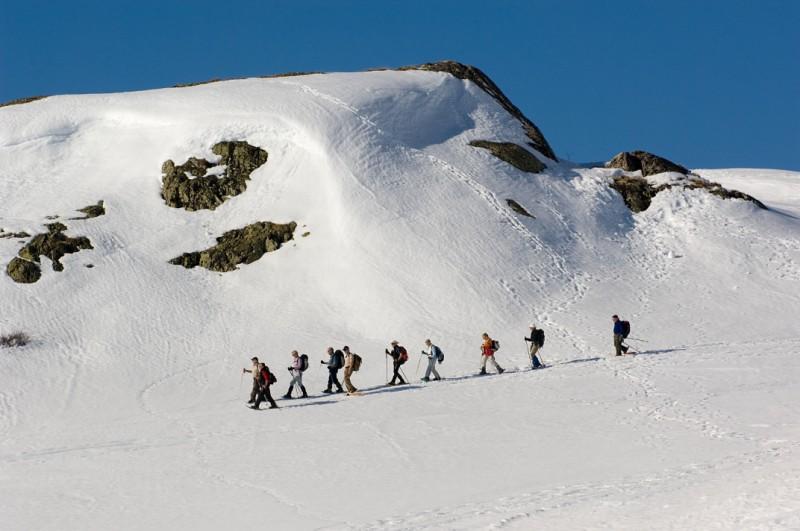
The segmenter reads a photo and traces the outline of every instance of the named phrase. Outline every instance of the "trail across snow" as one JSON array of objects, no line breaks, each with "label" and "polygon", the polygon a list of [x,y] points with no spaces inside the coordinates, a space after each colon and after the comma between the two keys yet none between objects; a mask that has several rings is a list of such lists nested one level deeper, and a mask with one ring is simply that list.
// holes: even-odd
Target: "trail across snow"
[{"label": "trail across snow", "polygon": [[[703,176],[761,199],[771,210],[686,189],[661,192],[647,211],[633,215],[607,183],[612,171],[550,161],[542,174],[526,174],[468,144],[471,139],[527,143],[520,124],[477,86],[442,73],[411,71],[253,79],[135,93],[54,97],[0,110],[0,229],[35,234],[54,216],[68,226],[67,234],[89,236],[95,249],[65,256],[60,274],[44,258],[42,280],[26,286],[0,277],[0,334],[22,329],[35,339],[28,347],[0,351],[0,529],[257,529],[382,529],[795,529],[800,527],[800,383],[800,173],[765,170],[696,170]],[[253,172],[246,191],[210,212],[167,208],[159,194],[161,163],[203,156],[220,140],[243,140],[269,151],[267,164]],[[169,258],[208,247],[224,232],[257,221],[298,222],[294,241],[235,272],[219,273],[170,265]],[[292,349],[310,354],[309,400],[280,400],[281,410],[254,412],[244,407],[251,383],[241,370],[255,353],[279,375],[272,396],[285,394]],[[365,359],[353,380],[363,396],[321,395],[328,372],[319,364],[326,347],[348,345]],[[408,348],[410,386],[386,388],[384,348],[395,338]],[[427,336],[444,349],[443,382],[422,384],[414,370]],[[610,317],[614,312],[631,321],[639,355],[613,358]],[[523,337],[532,321],[546,329],[545,370],[528,372]],[[501,341],[498,359],[507,374],[476,377],[482,331]],[[76,209],[105,200],[106,216],[76,222]],[[0,239],[0,263],[7,264],[21,247],[19,239]],[[520,217],[506,206],[512,198],[536,217]]]}]

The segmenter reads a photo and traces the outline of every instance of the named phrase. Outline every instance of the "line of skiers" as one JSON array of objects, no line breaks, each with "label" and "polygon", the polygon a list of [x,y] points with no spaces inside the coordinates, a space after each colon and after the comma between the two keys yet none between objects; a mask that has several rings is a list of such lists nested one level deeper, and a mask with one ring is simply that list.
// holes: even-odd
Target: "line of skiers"
[{"label": "line of skiers", "polygon": [[[352,374],[360,369],[362,362],[361,356],[352,352],[347,345],[340,350],[329,346],[327,350],[328,359],[319,361],[329,370],[327,387],[321,392],[328,394],[346,392],[338,378],[338,371],[344,368],[344,384],[348,395],[358,394],[358,390],[351,381]],[[256,357],[252,357],[252,369],[243,368],[243,372],[251,373],[253,377],[253,384],[248,405],[254,409],[259,409],[261,403],[265,401],[270,403],[270,409],[279,408],[270,393],[270,386],[277,382],[277,377]],[[290,400],[295,389],[301,392],[301,398],[309,398],[303,382],[303,374],[309,367],[308,355],[291,351],[292,361],[288,369],[291,375],[291,379],[288,390],[281,398]],[[403,376],[402,366],[409,360],[408,351],[395,340],[391,342],[391,349],[385,349],[386,359],[391,358],[393,371],[391,379],[387,385],[402,385],[408,383]],[[444,352],[427,338],[424,343],[428,350],[422,350],[420,355],[428,358],[428,364],[422,382],[437,381],[442,379],[436,368],[437,364],[444,363]],[[531,324],[530,335],[523,337],[526,343],[532,370],[545,367],[540,358],[539,352],[544,345],[545,339],[544,330]],[[499,375],[506,371],[496,361],[495,354],[500,347],[499,341],[493,339],[486,333],[482,333],[480,375],[486,375],[486,365],[491,364]],[[617,357],[629,349],[623,342],[630,332],[630,322],[620,320],[618,316],[614,315],[613,339]]]}]

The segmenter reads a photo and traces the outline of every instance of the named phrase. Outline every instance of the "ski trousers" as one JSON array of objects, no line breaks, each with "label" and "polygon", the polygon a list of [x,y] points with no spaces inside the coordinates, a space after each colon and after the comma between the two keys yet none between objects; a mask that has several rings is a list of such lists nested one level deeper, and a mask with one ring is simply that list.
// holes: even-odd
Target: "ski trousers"
[{"label": "ski trousers", "polygon": [[488,362],[493,365],[496,371],[500,372],[501,368],[495,359],[494,355],[490,356],[482,355],[481,366],[481,370],[485,372],[487,363]]},{"label": "ski trousers", "polygon": [[342,391],[342,386],[338,379],[337,373],[339,369],[334,367],[328,367],[329,375],[327,389],[330,391],[335,384],[337,390]]},{"label": "ski trousers", "polygon": [[426,370],[425,377],[427,379],[429,379],[432,373],[435,376],[433,377],[439,380],[440,376],[436,369],[437,357],[430,357],[428,361],[428,365]]}]

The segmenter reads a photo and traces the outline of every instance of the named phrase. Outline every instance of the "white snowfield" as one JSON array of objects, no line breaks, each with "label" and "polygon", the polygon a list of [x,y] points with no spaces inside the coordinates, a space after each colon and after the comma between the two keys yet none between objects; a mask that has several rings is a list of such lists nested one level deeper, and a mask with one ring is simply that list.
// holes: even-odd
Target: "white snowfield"
[{"label": "white snowfield", "polygon": [[[676,188],[659,194],[647,211],[633,215],[607,183],[614,171],[543,159],[549,168],[541,174],[523,173],[484,150],[468,146],[471,139],[527,143],[520,124],[475,84],[442,73],[387,71],[231,81],[135,93],[54,97],[0,109],[0,228],[41,233],[48,216],[60,216],[70,236],[87,235],[95,248],[64,256],[62,273],[42,259],[42,278],[34,284],[15,284],[4,271],[21,247],[19,239],[0,239],[0,334],[21,330],[35,339],[28,347],[0,350],[0,530],[437,529],[799,529],[800,513],[800,173],[759,170],[697,170],[703,176],[757,197],[772,209]],[[253,173],[246,191],[212,211],[191,212],[166,206],[160,196],[161,166],[167,158],[181,164],[190,156],[213,158],[211,146],[221,140],[244,140],[269,152],[269,161]],[[210,247],[222,233],[257,221],[298,222],[294,241],[231,273],[167,264],[173,256]],[[256,354],[278,373],[273,396],[286,393],[291,349],[309,353],[308,400],[279,400],[280,409],[256,412],[245,408],[251,381],[241,371]],[[327,347],[347,344],[365,360],[353,380],[364,396],[321,395],[328,373],[319,363]],[[413,385],[385,388],[385,349],[396,338],[412,354],[405,370]],[[421,384],[415,369],[426,337],[442,347],[444,382]],[[528,372],[524,336],[533,321],[546,331],[545,370]],[[476,378],[483,331],[501,342],[497,357],[507,374]],[[631,321],[636,356],[613,357],[611,330],[613,313]],[[104,199],[107,215],[79,222],[74,210]],[[536,217],[520,217],[505,204],[511,197]]]}]

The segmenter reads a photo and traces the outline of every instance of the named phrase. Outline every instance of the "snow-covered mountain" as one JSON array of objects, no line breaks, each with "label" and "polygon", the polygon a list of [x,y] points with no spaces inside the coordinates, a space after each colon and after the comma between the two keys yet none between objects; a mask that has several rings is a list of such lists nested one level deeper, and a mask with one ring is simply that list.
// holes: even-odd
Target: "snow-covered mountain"
[{"label": "snow-covered mountain", "polygon": [[[542,134],[488,79],[461,65],[441,64],[406,70],[245,79],[132,93],[50,97],[0,109],[0,294],[0,335],[22,330],[33,339],[26,347],[0,350],[0,529],[343,529],[347,528],[740,529],[800,527],[800,360],[800,173],[768,170],[706,170],[659,172],[559,162]],[[280,402],[281,410],[256,413],[243,407],[250,385],[241,371],[256,354],[277,371],[276,397],[286,392],[290,350],[308,353],[312,362],[305,384],[316,398]],[[385,389],[385,347],[396,338],[412,353],[404,371],[412,378],[426,337],[445,350],[444,382]],[[476,378],[481,332],[501,342],[498,361],[509,370],[527,366],[523,336],[532,322],[546,329],[545,370]],[[354,380],[365,396],[319,396],[328,374],[319,363],[327,347],[347,344],[365,360]],[[614,312],[631,321],[641,355],[613,358],[610,317]],[[720,197],[715,182],[759,200]],[[646,209],[631,206],[628,192],[646,195]]]}]

